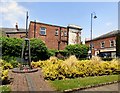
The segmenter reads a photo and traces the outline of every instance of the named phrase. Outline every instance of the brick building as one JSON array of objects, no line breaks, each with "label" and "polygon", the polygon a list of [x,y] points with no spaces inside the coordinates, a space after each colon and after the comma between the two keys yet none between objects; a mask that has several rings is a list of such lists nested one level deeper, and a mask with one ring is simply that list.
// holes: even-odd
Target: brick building
[{"label": "brick building", "polygon": [[[45,43],[48,48],[52,49],[56,49],[60,50],[59,49],[61,50],[65,48],[67,46],[65,45],[72,44],[81,43],[81,29],[82,31],[81,27],[74,25],[69,25],[66,27],[54,25],[44,23],[36,22],[31,21],[29,25],[29,29],[28,36],[30,38],[38,38],[38,39],[40,38]],[[71,36],[75,35],[74,36],[74,37]]]},{"label": "brick building", "polygon": [[21,28],[19,29],[17,24],[16,23],[15,28],[0,28],[0,32],[1,32],[3,36],[11,37],[16,38],[25,38],[26,34],[26,30]]},{"label": "brick building", "polygon": [[[106,34],[105,34],[93,39],[92,41],[90,40],[86,40],[85,43],[86,45],[90,46],[91,42],[92,44],[92,55],[94,56],[98,55],[102,57],[116,57],[116,36],[119,32],[120,34],[120,31],[118,30],[110,32]],[[89,52],[90,53],[91,53],[90,49]]]}]

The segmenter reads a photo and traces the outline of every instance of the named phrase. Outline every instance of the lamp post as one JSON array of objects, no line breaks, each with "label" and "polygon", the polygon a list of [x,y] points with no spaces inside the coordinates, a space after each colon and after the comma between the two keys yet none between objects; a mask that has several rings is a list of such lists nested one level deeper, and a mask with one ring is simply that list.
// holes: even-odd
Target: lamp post
[{"label": "lamp post", "polygon": [[95,20],[97,17],[95,12],[91,13],[91,34],[90,47],[90,52],[91,50],[90,58],[92,58],[92,45],[93,47],[92,42],[92,21],[93,17]]}]

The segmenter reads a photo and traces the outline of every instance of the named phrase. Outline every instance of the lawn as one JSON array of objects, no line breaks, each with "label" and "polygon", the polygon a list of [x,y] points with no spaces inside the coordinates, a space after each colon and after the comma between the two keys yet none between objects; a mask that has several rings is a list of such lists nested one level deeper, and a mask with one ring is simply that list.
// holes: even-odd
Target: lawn
[{"label": "lawn", "polygon": [[106,76],[97,76],[93,77],[79,78],[74,79],[60,80],[50,81],[51,85],[57,90],[59,91],[63,91],[68,89],[79,88],[91,85],[95,85],[103,83],[111,82],[116,81],[118,81],[118,75],[110,75]]},{"label": "lawn", "polygon": [[10,93],[11,91],[10,86],[6,85],[0,85],[0,93]]}]

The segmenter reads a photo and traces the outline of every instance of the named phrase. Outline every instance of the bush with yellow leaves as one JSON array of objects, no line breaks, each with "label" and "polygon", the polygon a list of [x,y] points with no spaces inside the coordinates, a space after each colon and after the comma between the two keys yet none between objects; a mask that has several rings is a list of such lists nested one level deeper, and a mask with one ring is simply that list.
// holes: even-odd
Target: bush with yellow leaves
[{"label": "bush with yellow leaves", "polygon": [[1,59],[0,60],[0,77],[1,75],[0,79],[1,79],[3,84],[5,84],[8,80],[8,75],[9,69],[12,69],[14,67],[9,63],[8,63],[5,61]]},{"label": "bush with yellow leaves", "polygon": [[53,80],[57,79],[74,78],[80,77],[97,76],[108,75],[115,74],[119,74],[120,72],[120,68],[119,70],[120,64],[120,59],[114,59],[111,61],[103,61],[98,57],[94,57],[90,60],[79,60],[74,56],[70,56],[68,59],[64,60],[60,60],[55,57],[52,57],[48,60],[44,61],[32,62],[32,66],[37,67],[41,67],[44,75],[44,78],[47,79]]}]

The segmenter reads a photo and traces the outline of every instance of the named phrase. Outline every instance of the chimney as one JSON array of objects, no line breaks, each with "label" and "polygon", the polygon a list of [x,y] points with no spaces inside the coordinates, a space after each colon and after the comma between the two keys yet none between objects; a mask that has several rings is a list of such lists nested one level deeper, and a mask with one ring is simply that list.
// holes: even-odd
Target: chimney
[{"label": "chimney", "polygon": [[17,31],[19,31],[18,27],[18,23],[17,22],[15,26]]}]

